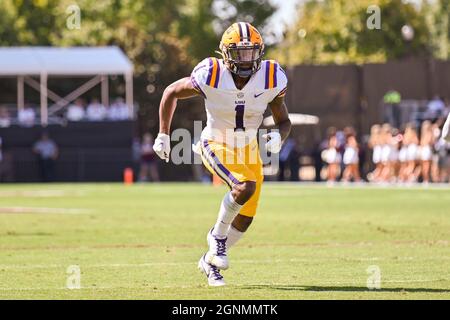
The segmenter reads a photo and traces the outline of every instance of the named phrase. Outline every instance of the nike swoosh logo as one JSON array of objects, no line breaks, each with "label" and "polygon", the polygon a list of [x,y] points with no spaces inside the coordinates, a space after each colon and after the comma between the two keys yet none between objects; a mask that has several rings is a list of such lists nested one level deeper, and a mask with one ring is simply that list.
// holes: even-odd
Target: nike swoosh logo
[{"label": "nike swoosh logo", "polygon": [[254,94],[254,98],[256,98],[263,94],[264,92],[258,94]]}]

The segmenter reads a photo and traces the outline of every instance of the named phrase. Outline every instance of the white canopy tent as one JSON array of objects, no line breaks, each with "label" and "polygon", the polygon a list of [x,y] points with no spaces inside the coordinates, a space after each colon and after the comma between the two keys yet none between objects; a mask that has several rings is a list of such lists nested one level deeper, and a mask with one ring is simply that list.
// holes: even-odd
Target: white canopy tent
[{"label": "white canopy tent", "polygon": [[[289,113],[289,121],[290,119],[292,125],[316,125],[319,123],[319,119],[317,116],[304,114],[294,113]],[[268,117],[264,118],[263,123],[264,126],[270,127],[276,125],[272,116]]]},{"label": "white canopy tent", "polygon": [[[123,75],[126,83],[125,100],[130,112],[130,117],[134,115],[133,104],[133,66],[129,59],[118,47],[70,47],[66,48],[54,47],[0,47],[0,77],[17,77],[17,106],[20,111],[24,106],[24,83],[39,91],[40,97],[41,125],[48,125],[48,116],[64,107],[90,89],[100,83],[101,87],[101,100],[104,105],[109,105],[109,96],[108,75]],[[95,76],[65,97],[61,97],[49,89],[47,85],[47,79],[51,76]],[[40,82],[36,81],[32,76],[40,76]],[[48,99],[55,103],[48,107]]]}]

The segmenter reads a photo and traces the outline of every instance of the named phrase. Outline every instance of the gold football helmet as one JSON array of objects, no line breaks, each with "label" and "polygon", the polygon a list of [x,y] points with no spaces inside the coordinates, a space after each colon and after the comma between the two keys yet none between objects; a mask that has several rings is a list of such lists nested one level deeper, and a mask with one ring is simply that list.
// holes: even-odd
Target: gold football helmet
[{"label": "gold football helmet", "polygon": [[225,64],[230,71],[242,77],[249,77],[257,71],[258,71],[261,66],[261,60],[264,53],[264,45],[263,40],[258,30],[249,23],[242,22],[238,22],[231,25],[223,34],[219,47]]}]

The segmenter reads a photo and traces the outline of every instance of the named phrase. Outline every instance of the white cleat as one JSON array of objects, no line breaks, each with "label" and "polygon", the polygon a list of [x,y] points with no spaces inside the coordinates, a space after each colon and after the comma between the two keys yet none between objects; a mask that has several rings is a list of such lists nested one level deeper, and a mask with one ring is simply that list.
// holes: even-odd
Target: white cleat
[{"label": "white cleat", "polygon": [[216,267],[221,270],[225,270],[229,268],[229,263],[228,258],[226,252],[226,244],[227,238],[222,239],[215,237],[212,233],[212,228],[207,236],[207,240],[209,248],[209,251],[206,253],[205,258],[206,262]]},{"label": "white cleat", "polygon": [[207,276],[209,286],[219,287],[220,286],[225,286],[226,284],[224,280],[222,275],[220,273],[219,269],[212,265],[208,264],[205,260],[205,255],[203,255],[199,261],[198,264],[198,269]]}]

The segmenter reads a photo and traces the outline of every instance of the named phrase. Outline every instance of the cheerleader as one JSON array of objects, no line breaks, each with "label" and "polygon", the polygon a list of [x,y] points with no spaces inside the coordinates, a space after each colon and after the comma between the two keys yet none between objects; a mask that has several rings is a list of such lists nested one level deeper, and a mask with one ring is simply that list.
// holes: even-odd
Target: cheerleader
[{"label": "cheerleader", "polygon": [[397,128],[394,128],[392,131],[391,140],[390,138],[391,145],[390,162],[392,175],[391,180],[393,181],[397,181],[400,168],[399,153],[399,152],[401,145],[402,136]]},{"label": "cheerleader", "polygon": [[421,130],[420,142],[419,151],[419,159],[422,179],[424,183],[429,183],[430,179],[430,174],[431,164],[433,156],[433,148],[432,150],[433,142],[433,128],[431,122],[427,120],[422,123]]},{"label": "cheerleader", "polygon": [[327,164],[327,182],[335,182],[337,179],[339,173],[339,169],[341,161],[341,155],[338,150],[338,140],[335,132],[330,135],[328,143],[328,148],[322,152],[322,158]]},{"label": "cheerleader", "polygon": [[442,142],[440,142],[441,131],[440,128],[443,122],[443,119],[438,119],[438,121],[433,124],[432,125],[432,130],[431,128],[433,139],[433,144],[432,148],[433,154],[431,164],[431,180],[434,182],[440,182],[439,161],[440,156],[439,152]]},{"label": "cheerleader", "polygon": [[352,178],[356,183],[361,181],[359,170],[359,158],[358,154],[359,152],[358,143],[353,129],[351,132],[347,133],[345,151],[344,150],[343,161],[345,168],[343,174],[343,181],[346,182],[350,181]]},{"label": "cheerleader", "polygon": [[400,137],[399,142],[399,147],[398,160],[399,164],[398,175],[398,181],[401,182],[406,182],[407,159],[408,139],[404,132]]},{"label": "cheerleader", "polygon": [[372,172],[368,174],[368,179],[371,181],[378,181],[382,170],[381,155],[381,145],[380,141],[381,137],[381,125],[376,124],[371,127],[369,142],[369,146],[372,150],[372,161],[376,167]]},{"label": "cheerleader", "polygon": [[404,174],[404,181],[413,182],[417,180],[417,177],[420,171],[416,170],[418,150],[418,146],[419,142],[418,136],[414,126],[412,124],[408,124],[405,130],[405,141],[407,141],[406,158],[406,164]]},{"label": "cheerleader", "polygon": [[393,150],[392,145],[392,129],[391,125],[386,123],[381,128],[381,136],[380,140],[381,144],[381,158],[382,168],[380,176],[380,181],[384,182],[388,182],[391,180],[393,167],[392,166],[392,154]]}]

